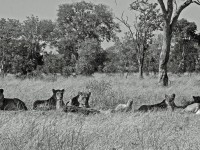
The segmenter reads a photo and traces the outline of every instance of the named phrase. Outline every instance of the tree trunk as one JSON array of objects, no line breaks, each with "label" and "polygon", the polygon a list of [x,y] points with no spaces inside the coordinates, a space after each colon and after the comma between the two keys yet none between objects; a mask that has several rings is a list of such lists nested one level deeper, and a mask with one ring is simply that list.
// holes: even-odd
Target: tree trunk
[{"label": "tree trunk", "polygon": [[144,78],[143,73],[143,63],[140,62],[139,67],[139,78],[142,79]]},{"label": "tree trunk", "polygon": [[170,26],[171,25],[166,23],[164,27],[163,36],[163,46],[160,54],[159,67],[159,83],[164,86],[168,86],[168,80],[167,69],[167,65],[169,58],[170,51],[170,47],[172,35],[172,31],[170,27]]},{"label": "tree trunk", "polygon": [[1,73],[1,77],[4,78],[5,76],[5,63],[4,59],[5,55],[4,57],[4,50],[3,52],[3,57],[1,61],[1,65],[0,63],[1,67],[0,65]]},{"label": "tree trunk", "polygon": [[1,71],[1,77],[4,78],[5,77],[4,66],[3,62],[1,62],[1,69],[0,67]]},{"label": "tree trunk", "polygon": [[[184,73],[188,70],[186,68],[185,55],[185,48],[184,43],[180,44],[182,45],[182,50],[183,50],[182,54],[182,58],[178,66],[178,73]],[[181,49],[180,48],[180,50],[181,50]]]},{"label": "tree trunk", "polygon": [[198,1],[188,0],[186,1],[181,5],[177,8],[172,19],[173,9],[173,2],[172,0],[168,0],[166,6],[167,4],[167,10],[165,6],[164,0],[157,0],[161,7],[162,13],[163,11],[163,15],[165,22],[165,24],[163,28],[164,35],[163,40],[163,47],[160,55],[159,70],[159,81],[163,86],[167,86],[168,84],[167,68],[167,64],[169,59],[170,47],[172,35],[172,30],[174,26],[175,26],[179,16],[182,11],[183,10],[190,5],[190,4],[195,3],[199,5],[200,5],[200,2]]},{"label": "tree trunk", "polygon": [[5,74],[5,66],[3,65],[5,65],[4,61],[5,57],[4,46],[3,49],[2,53],[3,52],[2,54],[2,58],[0,66],[1,72],[1,77],[4,78]]},{"label": "tree trunk", "polygon": [[141,51],[141,55],[140,53],[138,58],[139,70],[139,78],[142,79],[144,78],[143,73],[144,60],[145,56],[145,47],[141,47],[143,48]]}]

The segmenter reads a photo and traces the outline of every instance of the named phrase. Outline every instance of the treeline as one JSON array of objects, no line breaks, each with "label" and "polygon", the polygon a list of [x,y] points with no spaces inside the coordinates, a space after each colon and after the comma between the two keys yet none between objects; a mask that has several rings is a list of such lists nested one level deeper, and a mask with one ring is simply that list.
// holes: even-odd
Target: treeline
[{"label": "treeline", "polygon": [[[190,22],[185,19],[180,19],[177,23],[174,30],[172,39],[170,57],[168,67],[168,71],[174,73],[196,72],[200,72],[200,34],[196,33],[197,27],[194,22]],[[107,49],[106,50],[108,58],[105,66],[104,67],[104,71],[109,72],[139,72],[139,64],[137,58],[137,53],[136,43],[130,37],[128,33],[123,39],[123,40],[115,42],[115,45]],[[163,35],[160,32],[152,37],[151,42],[148,47],[144,54],[145,59],[144,60],[144,66],[143,70],[147,75],[150,73],[157,74],[159,70],[158,69],[160,56],[160,52],[162,48]]]},{"label": "treeline", "polygon": [[[0,51],[1,71],[2,77],[9,73],[15,74],[19,76],[37,76],[43,74],[52,74],[59,73],[65,76],[69,76],[73,74],[77,74],[90,75],[96,72],[114,73],[119,72],[140,72],[140,77],[143,77],[143,72],[156,74],[158,71],[160,52],[162,48],[163,35],[154,33],[162,28],[162,19],[156,4],[148,4],[145,10],[141,9],[140,2],[131,4],[131,10],[139,12],[136,23],[134,24],[135,30],[131,30],[130,26],[123,17],[117,19],[107,6],[101,4],[97,5],[83,1],[77,3],[59,5],[57,16],[57,21],[45,20],[41,20],[36,16],[31,16],[22,22],[15,19],[0,19]],[[195,22],[190,22],[185,19],[180,19],[173,30],[173,36],[172,40],[170,58],[168,70],[174,73],[195,72],[200,72],[200,34],[196,34],[197,28]],[[130,29],[121,40],[116,34],[120,31],[120,22]],[[105,40],[114,42],[113,46],[106,49],[101,48],[101,43]],[[57,48],[57,53],[45,52],[44,50],[46,46]]]}]

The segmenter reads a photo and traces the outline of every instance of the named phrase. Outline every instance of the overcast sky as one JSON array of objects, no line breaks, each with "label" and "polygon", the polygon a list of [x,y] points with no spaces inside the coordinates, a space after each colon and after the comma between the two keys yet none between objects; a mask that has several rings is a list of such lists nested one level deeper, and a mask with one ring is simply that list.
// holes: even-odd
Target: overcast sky
[{"label": "overcast sky", "polygon": [[[81,1],[79,0],[0,0],[0,18],[9,18],[18,19],[21,21],[25,20],[27,15],[28,16],[33,15],[37,16],[41,19],[50,19],[55,21],[57,16],[58,5],[65,3],[69,3]],[[132,22],[134,17],[133,12],[129,10],[129,4],[134,0],[116,0],[117,4],[116,6],[115,0],[86,0],[84,1],[91,2],[97,4],[101,3],[107,5],[111,8],[113,12],[116,16],[120,17],[123,11],[126,16],[128,16],[130,22]],[[183,11],[179,18],[185,18],[189,21],[195,22],[198,28],[198,31],[200,31],[200,6],[193,4],[192,4],[184,10]],[[127,31],[125,27],[121,25],[121,28],[123,32]],[[108,47],[108,44],[104,45]]]}]

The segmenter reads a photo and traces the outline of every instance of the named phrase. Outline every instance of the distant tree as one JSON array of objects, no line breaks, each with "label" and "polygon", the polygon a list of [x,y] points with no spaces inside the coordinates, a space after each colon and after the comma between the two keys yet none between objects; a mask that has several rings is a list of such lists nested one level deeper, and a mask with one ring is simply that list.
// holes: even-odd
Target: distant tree
[{"label": "distant tree", "polygon": [[80,52],[78,52],[80,43],[81,43],[88,40],[89,39],[97,41],[99,44],[104,40],[110,41],[111,39],[115,37],[115,33],[119,31],[119,26],[118,24],[114,22],[114,18],[112,13],[108,7],[102,4],[97,5],[90,3],[89,3],[82,1],[83,2],[79,2],[70,4],[63,4],[59,6],[58,12],[57,27],[55,31],[54,32],[55,38],[57,35],[57,41],[51,44],[58,46],[58,51],[60,54],[64,54],[65,57],[68,62],[66,63],[71,66],[70,62],[73,56],[75,56],[75,57],[78,62]]},{"label": "distant tree", "polygon": [[132,36],[129,31],[128,33],[125,33],[125,35],[122,40],[123,41],[117,41],[115,44],[115,45],[119,52],[118,53],[119,61],[119,65],[118,69],[119,71],[124,73],[133,72],[137,72],[139,70],[137,56],[136,42],[134,42],[133,38],[132,40]]},{"label": "distant tree", "polygon": [[120,53],[115,52],[115,48],[117,47],[113,46],[111,47],[110,47],[105,50],[107,54],[106,57],[106,62],[105,60],[104,65],[103,72],[108,73],[115,73],[119,71],[119,65],[120,67],[119,61],[120,63],[119,54]]},{"label": "distant tree", "polygon": [[16,42],[20,36],[21,34],[21,23],[18,21],[20,20],[10,19],[5,20],[7,19],[2,18],[0,21],[0,54],[1,68],[0,66],[1,71],[1,75],[4,77],[5,73],[6,74],[10,67],[11,61],[18,43]]},{"label": "distant tree", "polygon": [[22,70],[23,74],[27,74],[27,72],[30,72],[36,69],[38,65],[42,65],[44,64],[43,60],[43,56],[40,54],[47,44],[48,43],[52,40],[52,34],[54,30],[55,26],[55,24],[50,20],[39,20],[39,18],[32,15],[31,17],[27,17],[27,19],[23,22],[22,31],[21,42],[23,49],[25,52],[23,57],[24,57],[22,64],[25,64],[22,66]]},{"label": "distant tree", "polygon": [[174,46],[172,48],[170,63],[171,64],[170,67],[171,68],[170,71],[173,67],[173,70],[171,71],[178,73],[183,73],[187,71],[191,72],[196,70],[195,69],[196,63],[198,59],[198,51],[196,47],[195,49],[195,44],[199,43],[198,42],[196,38],[197,37],[196,30],[197,32],[197,27],[195,23],[193,22],[189,22],[185,19],[180,19],[182,20],[177,21],[177,23],[175,27],[174,26],[172,41],[174,44]]},{"label": "distant tree", "polygon": [[[172,35],[173,30],[177,22],[179,16],[182,11],[192,3],[200,5],[200,1],[198,0],[185,0],[185,2],[178,7],[177,6],[176,0],[167,0],[166,4],[164,0],[157,0],[161,8],[163,16],[164,23],[163,30],[163,45],[162,50],[160,54],[159,69],[159,84],[160,82],[163,86],[167,86],[168,84],[168,79],[167,70],[168,72],[167,66],[170,54],[170,50]],[[175,10],[174,7],[174,6],[176,6]],[[174,16],[173,14],[174,12]]]},{"label": "distant tree", "polygon": [[146,54],[146,59],[144,64],[145,66],[144,65],[144,70],[147,74],[147,76],[150,72],[154,74],[154,76],[158,73],[159,59],[159,55],[161,50],[162,44],[162,35],[160,34],[156,35],[155,35],[152,40],[152,42],[149,46],[149,48]]},{"label": "distant tree", "polygon": [[103,65],[106,59],[105,51],[101,48],[99,42],[94,39],[89,39],[84,42],[80,43],[79,50],[78,49],[79,54],[79,58],[77,63],[76,65],[76,69],[79,74],[90,75],[97,71],[101,66],[103,69]]},{"label": "distant tree", "polygon": [[55,54],[51,52],[49,53],[45,52],[44,55],[44,64],[42,68],[43,73],[48,74],[53,74],[58,73],[63,74],[63,73],[64,61],[65,63],[63,55],[57,54]]},{"label": "distant tree", "polygon": [[133,26],[134,28],[134,30],[132,29],[130,24],[128,22],[128,17],[126,20],[123,16],[123,13],[121,17],[122,18],[116,18],[121,22],[128,28],[133,42],[136,43],[135,46],[139,68],[139,78],[143,78],[143,71],[144,63],[146,52],[149,47],[149,45],[154,34],[153,35],[153,31],[157,30],[160,26],[161,22],[161,17],[159,14],[159,9],[157,9],[157,4],[155,3],[149,3],[149,1],[147,0],[135,0],[134,2],[130,4],[130,8],[136,12],[136,16],[135,20],[136,20]]}]

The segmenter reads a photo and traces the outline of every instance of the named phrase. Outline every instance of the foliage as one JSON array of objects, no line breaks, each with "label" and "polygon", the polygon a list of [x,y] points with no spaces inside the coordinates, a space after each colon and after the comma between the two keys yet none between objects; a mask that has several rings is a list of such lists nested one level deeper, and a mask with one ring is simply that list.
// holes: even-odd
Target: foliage
[{"label": "foliage", "polygon": [[[42,51],[42,49],[44,49],[46,45],[50,40],[51,39],[51,35],[55,27],[54,23],[50,20],[39,20],[39,18],[32,15],[31,17],[27,17],[27,18],[23,23],[23,34],[22,36],[25,42],[25,44],[27,48],[25,49],[27,54],[26,56],[27,60],[23,63],[26,64],[24,71],[24,73],[33,71],[34,70],[37,68],[37,65],[43,65],[43,61],[42,63],[41,60],[38,59],[41,57],[39,53],[43,52]],[[29,63],[30,62],[33,64],[32,67],[31,67]],[[30,68],[32,69],[27,69]]]},{"label": "foliage", "polygon": [[173,32],[174,38],[173,37],[174,47],[172,47],[171,57],[169,66],[171,71],[175,73],[194,72],[196,69],[196,64],[198,60],[199,56],[199,52],[197,47],[196,46],[197,43],[196,38],[197,35],[196,34],[197,27],[195,23],[194,22],[190,22],[185,19],[182,19],[178,21]]},{"label": "foliage", "polygon": [[100,47],[100,43],[94,39],[91,40],[89,39],[84,42],[80,43],[79,48],[79,60],[77,62],[76,69],[78,74],[90,75],[97,71],[100,67],[100,66],[104,67],[103,66],[105,59],[106,61],[105,54],[104,50]]},{"label": "foliage", "polygon": [[10,67],[12,62],[11,61],[14,56],[15,50],[16,50],[18,45],[17,41],[20,36],[21,32],[21,24],[18,20],[14,19],[7,19],[2,18],[0,21],[0,55],[1,65],[1,69],[3,72],[3,74],[7,72],[11,69]]},{"label": "foliage", "polygon": [[44,58],[44,64],[42,68],[43,69],[43,73],[48,74],[62,73],[62,69],[64,65],[65,60],[64,62],[63,57],[63,56],[59,54],[54,54],[51,52],[49,53],[45,53]]},{"label": "foliage", "polygon": [[[171,44],[172,36],[173,31],[177,23],[179,17],[182,11],[186,8],[193,3],[200,5],[200,1],[198,0],[188,0],[184,1],[181,5],[177,6],[176,0],[175,1],[171,0],[168,0],[166,4],[163,0],[158,0],[158,2],[160,6],[162,11],[163,23],[164,23],[163,28],[163,47],[160,54],[159,69],[159,83],[163,85],[164,86],[168,86],[168,64],[170,53],[170,48]],[[173,8],[176,7],[176,9]]]},{"label": "foliage", "polygon": [[82,1],[82,2],[75,3],[71,4],[64,4],[59,6],[58,15],[58,20],[57,18],[59,28],[62,32],[63,36],[74,36],[74,39],[82,41],[84,41],[86,38],[93,39],[93,38],[99,41],[106,39],[108,42],[113,36],[115,31],[119,28],[117,24],[113,22],[113,15],[107,6],[106,6],[102,4],[96,5]]},{"label": "foliage", "polygon": [[[58,47],[58,51],[60,54],[64,54],[64,56],[68,62],[65,62],[69,65],[75,66],[75,64],[70,64],[71,60],[75,56],[77,63],[79,71],[77,72],[82,72],[80,68],[87,68],[91,73],[97,70],[96,67],[103,63],[98,61],[102,59],[97,57],[97,62],[94,63],[101,63],[92,67],[91,64],[87,64],[87,60],[78,55],[83,52],[79,52],[79,45],[84,42],[88,43],[87,42],[88,39],[95,40],[100,44],[104,40],[110,41],[111,39],[115,37],[115,33],[120,30],[118,24],[114,22],[113,14],[108,7],[102,4],[97,5],[89,3],[83,1],[79,2],[70,4],[63,4],[59,6],[58,13],[57,26],[54,33],[56,35],[58,40],[52,43],[54,45]],[[99,57],[104,57],[102,56],[96,56]],[[83,63],[84,64],[80,64],[80,62]]]},{"label": "foliage", "polygon": [[[152,71],[155,75],[158,71],[160,51],[164,48],[162,43],[164,36],[159,35],[157,38],[154,31],[160,29],[163,24],[163,20],[165,16],[161,16],[159,8],[157,9],[158,4],[145,0],[134,0],[130,5],[130,9],[134,12],[136,21],[131,25],[128,22],[128,18],[124,19],[124,13],[118,20],[126,26],[128,30],[122,38],[117,37],[116,33],[120,31],[119,24],[115,22],[116,19],[110,8],[102,4],[96,5],[92,3],[88,3],[83,1],[69,4],[63,4],[59,6],[56,23],[50,20],[41,20],[36,16],[33,15],[28,17],[22,22],[15,19],[0,19],[0,48],[1,74],[9,73],[16,74],[22,73],[25,77],[27,74],[35,76],[45,74],[60,74],[64,76],[69,76],[73,74],[77,74],[90,75],[96,72],[116,73],[117,72],[146,72],[147,74]],[[200,46],[200,34],[196,33],[197,27],[195,23],[182,19],[173,26],[172,50],[170,54],[171,56],[168,70],[174,73],[195,72],[200,72],[200,59],[199,54]],[[103,51],[101,44],[104,40],[109,41],[114,40],[114,45]],[[54,46],[58,53],[45,53],[44,50],[47,45]]]},{"label": "foliage", "polygon": [[43,65],[43,57],[40,53],[42,52],[42,50],[51,39],[51,34],[54,28],[54,25],[52,21],[48,20],[41,20],[40,21],[38,17],[30,16],[32,17],[27,17],[27,19],[22,23],[18,21],[20,20],[10,19],[1,19],[0,23],[1,28],[0,30],[1,40],[0,45],[1,59],[0,57],[2,67],[4,68],[4,72],[16,73],[20,72],[25,75],[29,72],[31,72],[36,69],[38,65]]},{"label": "foliage", "polygon": [[160,34],[156,35],[152,40],[152,43],[150,44],[147,52],[146,53],[146,58],[144,64],[144,70],[148,76],[149,73],[153,73],[155,76],[158,72],[159,58],[160,51],[162,46],[161,43],[162,39],[162,35]]},{"label": "foliage", "polygon": [[136,51],[136,58],[138,62],[139,74],[139,78],[143,78],[143,73],[144,63],[146,55],[146,53],[149,47],[149,44],[151,44],[154,31],[159,29],[162,22],[162,18],[159,12],[161,10],[157,9],[157,3],[149,3],[149,1],[147,0],[136,0],[130,4],[130,9],[134,11],[136,15],[135,22],[133,26],[134,28],[134,30],[132,29],[130,24],[128,22],[128,18],[127,20],[123,18],[123,13],[121,17],[122,18],[116,18],[121,22],[128,28],[130,36],[128,37],[133,41],[131,42],[135,43],[134,48]]},{"label": "foliage", "polygon": [[115,42],[114,46],[111,47],[106,49],[107,57],[103,71],[108,73],[115,72],[137,72],[138,70],[138,64],[136,56],[135,44],[134,42],[128,33],[121,39],[123,40],[115,40]]},{"label": "foliage", "polygon": [[120,61],[119,56],[118,50],[117,48],[119,47],[113,46],[110,47],[105,50],[107,54],[106,57],[106,62],[105,60],[104,65],[103,72],[108,73],[115,73],[119,71],[119,65],[120,67],[119,62],[120,62],[119,59]]}]

